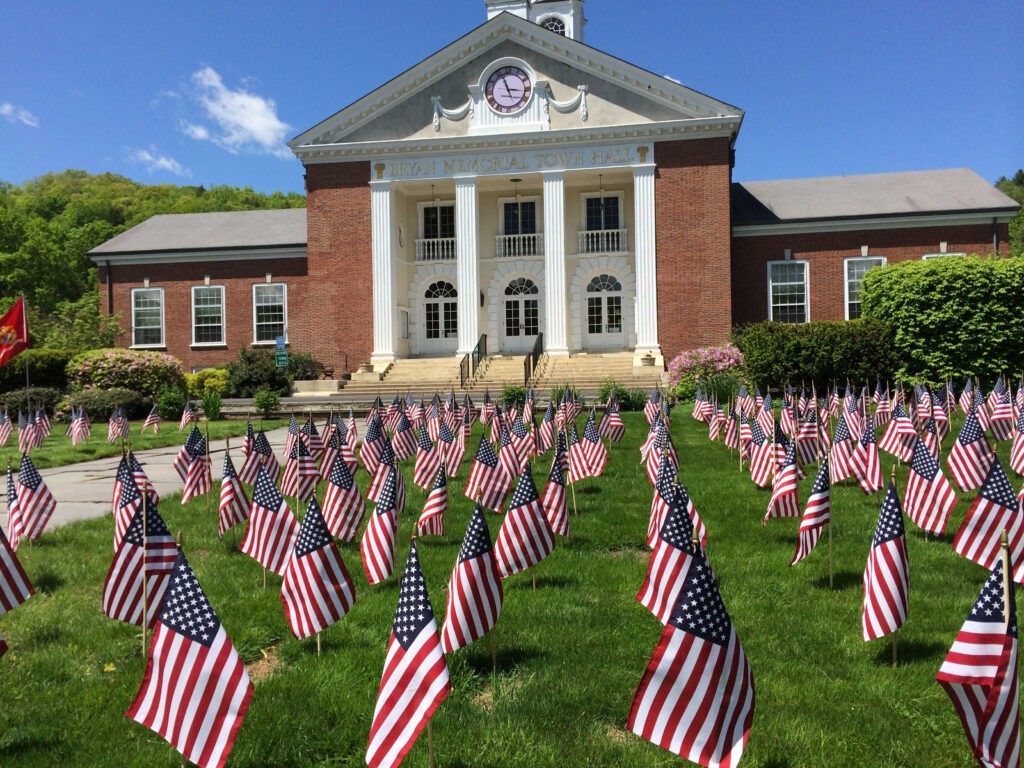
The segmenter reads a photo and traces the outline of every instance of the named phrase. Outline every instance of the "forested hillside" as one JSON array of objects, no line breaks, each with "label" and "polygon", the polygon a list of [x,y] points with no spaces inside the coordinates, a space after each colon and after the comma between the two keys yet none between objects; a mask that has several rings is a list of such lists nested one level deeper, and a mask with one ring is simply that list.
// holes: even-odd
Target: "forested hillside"
[{"label": "forested hillside", "polygon": [[115,330],[99,318],[97,270],[85,254],[92,248],[156,214],[305,207],[305,197],[295,193],[260,194],[249,188],[155,185],[145,185],[114,174],[93,175],[82,171],[70,170],[34,178],[20,187],[0,180],[0,314],[7,309],[21,293],[25,295],[33,346],[85,349],[111,344]]}]

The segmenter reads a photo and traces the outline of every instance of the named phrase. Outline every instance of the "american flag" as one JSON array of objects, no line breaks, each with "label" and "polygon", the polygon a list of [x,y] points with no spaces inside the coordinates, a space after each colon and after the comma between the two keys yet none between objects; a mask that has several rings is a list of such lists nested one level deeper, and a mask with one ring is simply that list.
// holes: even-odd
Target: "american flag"
[{"label": "american flag", "polygon": [[484,513],[481,507],[477,504],[471,517],[456,563],[449,581],[446,612],[441,634],[441,647],[444,653],[450,653],[472,643],[493,629],[498,619],[503,601],[503,591]]},{"label": "american flag", "polygon": [[553,401],[549,401],[537,433],[536,441],[538,445],[538,453],[544,453],[554,445],[555,409]]},{"label": "american flag", "polygon": [[608,452],[598,433],[594,407],[591,411],[585,426],[582,442],[584,457],[587,463],[590,476],[597,477],[602,475],[608,460]]},{"label": "american flag", "polygon": [[431,440],[436,442],[438,438],[438,433],[441,421],[440,414],[439,397],[435,394],[433,399],[425,414],[426,427]]},{"label": "american flag", "polygon": [[541,499],[541,503],[545,514],[553,533],[565,537],[570,536],[570,523],[568,513],[564,473],[562,467],[562,458],[557,450],[549,474]]},{"label": "american flag", "polygon": [[504,579],[541,562],[554,549],[554,537],[535,487],[529,464],[525,464],[520,475],[507,512],[495,544],[495,554],[500,574]]},{"label": "american flag", "polygon": [[436,445],[442,460],[447,464],[451,460],[456,441],[455,433],[458,429],[455,430],[451,429],[446,421],[442,421],[439,428]]},{"label": "american flag", "polygon": [[295,443],[299,439],[300,429],[294,414],[290,414],[286,442],[284,448],[283,456],[286,461],[290,454]]},{"label": "american flag", "polygon": [[364,531],[360,544],[360,552],[368,583],[372,585],[380,583],[390,577],[394,569],[397,520],[397,489],[396,482],[397,468],[391,467],[374,511]]},{"label": "american flag", "polygon": [[495,411],[495,408],[490,396],[489,391],[486,390],[483,398],[480,419],[481,424],[485,425],[489,423]]},{"label": "american flag", "polygon": [[442,536],[444,532],[444,519],[448,506],[448,487],[444,463],[442,462],[433,485],[430,490],[417,524],[418,535],[422,537],[429,535]]},{"label": "american flag", "polygon": [[52,428],[50,420],[46,412],[45,406],[36,409],[35,421],[37,428],[38,435],[37,440],[37,447],[42,444],[42,441],[51,434]]},{"label": "american flag", "polygon": [[282,576],[298,533],[299,524],[288,505],[273,483],[265,469],[261,466],[254,486],[252,504],[247,529],[238,549],[253,558],[266,569]]},{"label": "american flag", "polygon": [[676,483],[676,468],[669,459],[668,454],[664,453],[661,458],[653,494],[646,540],[647,546],[654,547],[658,536],[671,505]]},{"label": "american flag", "polygon": [[116,551],[104,583],[102,602],[102,611],[110,618],[139,626],[143,626],[143,604],[145,600],[145,626],[150,627],[154,625],[179,549],[156,506],[147,504],[144,508],[139,505]]},{"label": "american flag", "polygon": [[659,423],[657,440],[648,452],[646,459],[646,473],[652,488],[657,480],[657,473],[663,451],[667,452],[668,456],[674,467],[678,470],[679,462],[678,455],[670,434],[667,422],[663,418]]},{"label": "american flag", "polygon": [[384,487],[389,478],[393,475],[395,484],[395,502],[396,514],[401,514],[404,509],[406,497],[404,478],[398,465],[393,451],[390,447],[390,443],[386,443],[382,452],[379,464],[367,492],[367,498],[373,501],[378,502]]},{"label": "american flag", "polygon": [[498,457],[483,433],[478,444],[478,449],[464,489],[464,496],[480,503],[484,508],[500,511],[513,482],[499,466]]},{"label": "american flag", "polygon": [[328,477],[324,497],[323,511],[326,524],[333,535],[345,542],[353,542],[357,534],[365,513],[365,506],[362,494],[354,481],[349,467],[340,454],[335,459]]},{"label": "american flag", "polygon": [[653,613],[663,625],[669,622],[683,582],[683,577],[695,552],[694,530],[691,516],[688,509],[691,504],[688,495],[683,487],[673,485],[668,492],[668,510],[656,534],[644,581],[636,596],[637,601]]},{"label": "american flag", "polygon": [[323,452],[323,442],[311,415],[300,431],[302,440],[306,445],[308,451],[315,461],[319,459]]},{"label": "american flag", "polygon": [[820,436],[817,411],[812,407],[805,418],[800,419],[798,423],[796,444],[797,456],[802,463],[809,464],[817,462],[821,457],[824,447],[820,441]]},{"label": "american flag", "polygon": [[17,557],[2,530],[0,530],[0,615],[4,614],[21,604],[31,597],[35,592]]},{"label": "american flag", "polygon": [[998,458],[993,457],[993,461],[974,501],[971,505],[953,541],[953,548],[955,552],[983,567],[992,569],[999,555],[1001,533],[1006,530],[1008,536],[1014,580],[1024,583],[1024,514]]},{"label": "american flag", "polygon": [[406,400],[407,406],[406,413],[408,418],[414,429],[418,429],[422,426],[423,414],[424,412],[422,400],[418,405],[411,393]]},{"label": "american flag", "polygon": [[29,454],[37,444],[38,431],[33,419],[27,419],[20,411],[18,417],[18,449],[21,454]]},{"label": "american flag", "polygon": [[[118,469],[117,476],[115,480],[115,490],[117,497],[113,507],[113,513],[115,525],[114,538],[114,547],[115,551],[119,548],[124,535],[135,516],[136,512],[142,507],[143,500],[140,491],[139,480],[132,471],[132,464],[128,457],[123,457]],[[143,472],[142,477],[142,485],[147,488],[148,505],[154,507],[158,504],[159,498]]]},{"label": "american flag", "polygon": [[16,487],[10,462],[8,462],[7,471],[7,477],[6,498],[8,517],[8,534],[12,550],[16,551],[20,543],[21,533],[21,516]]},{"label": "american flag", "polygon": [[349,416],[345,423],[346,430],[345,435],[348,444],[354,455],[355,453],[358,441],[358,434],[357,423],[351,406],[349,409]]},{"label": "american flag", "polygon": [[140,435],[145,433],[147,427],[152,426],[154,434],[159,434],[160,426],[160,417],[156,405],[153,405],[149,413],[144,421],[140,430]]},{"label": "american flag", "polygon": [[351,608],[355,600],[354,586],[337,547],[332,539],[319,506],[314,496],[309,501],[303,523],[283,576],[281,596],[285,614],[290,630],[297,639],[302,639],[319,633],[342,618]]},{"label": "american flag", "polygon": [[909,567],[901,506],[895,486],[890,481],[881,509],[864,574],[864,595],[862,617],[862,636],[865,641],[877,639],[894,632],[907,620],[909,593]]},{"label": "american flag", "polygon": [[1024,410],[1021,410],[1015,422],[1015,426],[1010,456],[1010,467],[1019,475],[1024,475]]},{"label": "american flag", "polygon": [[343,441],[342,437],[339,433],[334,424],[330,424],[330,428],[324,430],[324,445],[319,464],[319,472],[321,479],[327,480],[333,467],[334,462],[336,457],[340,454]]},{"label": "american flag", "polygon": [[420,565],[415,541],[411,545],[402,581],[368,742],[366,761],[368,768],[394,768],[399,765],[436,709],[451,691],[450,680],[433,611]]},{"label": "american flag", "polygon": [[265,433],[261,428],[255,435],[254,450],[257,454],[261,464],[269,476],[272,482],[276,484],[281,473],[280,465]]},{"label": "american flag", "polygon": [[660,388],[654,388],[650,393],[644,406],[643,411],[645,418],[650,425],[661,409],[662,394]]},{"label": "american flag", "polygon": [[967,378],[961,392],[959,403],[960,410],[966,414],[970,410],[974,400],[975,383],[971,378]]},{"label": "american flag", "polygon": [[574,421],[567,421],[564,432],[568,443],[568,449],[569,471],[567,475],[567,481],[572,485],[584,478],[591,476],[591,468],[584,452],[584,447],[579,437]]},{"label": "american flag", "polygon": [[[887,390],[880,392],[876,391],[876,405],[874,417],[877,426],[881,427],[886,425],[890,422],[892,415],[892,407]],[[881,386],[879,381],[879,387]]]},{"label": "american flag", "polygon": [[940,444],[949,433],[950,425],[945,398],[936,397],[933,402],[932,413],[935,429]]},{"label": "american flag", "polygon": [[383,447],[387,440],[387,436],[380,418],[375,415],[368,424],[367,430],[360,453],[360,458],[364,467],[370,475],[374,475],[380,462],[380,458]]},{"label": "american flag", "polygon": [[419,431],[417,451],[414,464],[413,481],[417,486],[426,490],[430,488],[441,462],[441,456],[425,428]]},{"label": "american flag", "polygon": [[243,464],[238,472],[237,476],[240,481],[251,485],[255,482],[259,467],[261,466],[261,454],[257,451],[256,444],[256,438],[254,434],[249,444],[249,448],[247,451],[243,446]]},{"label": "american flag", "polygon": [[924,422],[922,428],[922,440],[933,457],[938,461],[940,454],[939,437],[936,428],[936,423],[934,417],[929,416]]},{"label": "american flag", "polygon": [[945,532],[951,512],[957,502],[957,496],[941,470],[939,464],[922,441],[915,442],[904,498],[904,509],[912,521],[922,529],[937,536],[941,535]]},{"label": "american flag", "polygon": [[774,408],[770,394],[764,398],[762,406],[757,412],[755,416],[756,421],[766,435],[774,434]]},{"label": "american flag", "polygon": [[313,494],[320,479],[320,473],[313,457],[308,449],[304,440],[298,439],[294,443],[285,468],[281,486],[281,494],[294,497],[301,501],[308,501]]},{"label": "american flag", "polygon": [[191,404],[191,402],[186,402],[179,424],[179,431],[184,431],[188,426],[188,425],[198,421],[198,416]]},{"label": "american flag", "polygon": [[936,676],[937,680],[949,696],[959,716],[974,757],[983,766],[1020,766],[1018,667],[1018,634],[1014,581],[1004,578],[1004,558],[998,558]]},{"label": "american flag", "polygon": [[980,426],[983,432],[988,431],[990,418],[988,409],[984,406],[984,399],[982,396],[980,388],[977,388],[974,394],[974,409]]},{"label": "american flag", "polygon": [[174,459],[173,466],[184,484],[189,466],[194,456],[206,454],[206,446],[204,437],[197,427],[194,425],[185,442]]},{"label": "american flag", "polygon": [[831,475],[830,482],[834,484],[853,476],[852,463],[852,456],[854,448],[854,443],[847,425],[845,414],[840,413],[833,436],[830,454],[830,467]]},{"label": "american flag", "polygon": [[527,425],[527,421],[524,421],[522,412],[512,420],[510,428],[510,436],[517,453],[523,461],[527,461],[532,456],[536,454],[536,441],[533,434]]},{"label": "american flag", "polygon": [[6,410],[0,416],[0,447],[5,446],[13,430],[13,426],[10,418]]},{"label": "american flag", "polygon": [[514,478],[518,476],[521,467],[524,462],[523,457],[521,457],[511,439],[510,434],[506,425],[502,424],[500,431],[500,438],[497,444],[499,467],[505,474],[508,478]]},{"label": "american flag", "polygon": [[126,715],[165,738],[184,758],[202,768],[220,768],[227,759],[251,699],[253,687],[247,672],[184,555],[178,554],[150,647],[146,670],[140,689]]},{"label": "american flag", "polygon": [[773,468],[775,464],[775,452],[773,442],[762,430],[760,425],[756,420],[751,423],[751,456],[750,469],[752,481],[759,487],[763,488],[767,486],[773,474]]},{"label": "american flag", "polygon": [[914,442],[918,434],[916,428],[907,413],[902,403],[898,402],[893,406],[892,419],[886,428],[878,444],[878,448],[906,462],[910,462]]},{"label": "american flag", "polygon": [[598,427],[598,433],[602,436],[616,443],[620,442],[624,435],[625,427],[620,414],[618,401],[614,393],[603,414]]},{"label": "american flag", "polygon": [[447,452],[445,457],[446,469],[449,477],[456,477],[458,473],[466,451],[466,441],[471,431],[472,425],[470,412],[463,408],[460,417],[462,422],[455,431],[455,438],[453,443],[447,447]]},{"label": "american flag", "polygon": [[350,428],[349,423],[339,420],[337,423],[337,433],[340,439],[339,450],[350,471],[354,475],[358,471],[359,463],[356,457],[354,448],[352,446],[355,434],[354,419]]},{"label": "american flag", "polygon": [[856,446],[851,456],[850,467],[860,487],[865,494],[877,493],[883,486],[878,447],[875,436],[873,418],[869,413],[865,418],[864,428]]},{"label": "american flag", "polygon": [[973,490],[981,485],[995,458],[986,438],[983,430],[977,418],[977,410],[970,410],[946,460],[946,464],[955,481],[963,491]]},{"label": "american flag", "polygon": [[392,442],[396,456],[399,461],[403,461],[414,455],[417,449],[417,444],[416,435],[411,423],[405,413],[400,412],[397,419]]},{"label": "american flag", "polygon": [[831,492],[829,458],[827,453],[821,462],[801,519],[795,553],[790,565],[791,567],[806,557],[813,551],[825,525],[831,522]]},{"label": "american flag", "polygon": [[996,406],[999,402],[1003,394],[1007,392],[1006,384],[1001,374],[999,374],[987,399],[987,404],[990,410],[994,410]]},{"label": "american flag", "polygon": [[243,458],[247,457],[254,450],[255,438],[255,431],[254,431],[251,419],[247,421],[246,434],[242,442],[242,452]]},{"label": "american flag", "polygon": [[799,501],[797,491],[798,487],[797,464],[794,447],[791,443],[787,449],[785,459],[777,469],[774,476],[771,497],[763,520],[764,524],[770,519],[780,517],[800,517]]},{"label": "american flag", "polygon": [[235,525],[244,521],[248,518],[250,507],[250,502],[235,470],[230,454],[226,450],[222,470],[222,477],[220,491],[218,518],[218,533],[222,538],[226,531]]},{"label": "american flag", "polygon": [[753,675],[703,554],[697,551],[681,575],[682,589],[633,699],[627,727],[642,738],[691,761],[709,767],[732,768],[738,764],[746,744],[753,718],[755,699]]},{"label": "american flag", "polygon": [[17,493],[21,519],[20,533],[22,537],[35,541],[40,537],[56,506],[54,498],[28,455],[23,454],[19,468]]},{"label": "american flag", "polygon": [[999,395],[994,405],[989,425],[993,438],[998,442],[1009,440],[1012,436],[1014,420],[1013,408],[1009,392],[1005,388]]},{"label": "american flag", "polygon": [[210,492],[212,488],[212,471],[211,460],[208,454],[208,446],[206,438],[202,438],[201,443],[192,454],[187,469],[181,503],[183,505],[195,497]]}]

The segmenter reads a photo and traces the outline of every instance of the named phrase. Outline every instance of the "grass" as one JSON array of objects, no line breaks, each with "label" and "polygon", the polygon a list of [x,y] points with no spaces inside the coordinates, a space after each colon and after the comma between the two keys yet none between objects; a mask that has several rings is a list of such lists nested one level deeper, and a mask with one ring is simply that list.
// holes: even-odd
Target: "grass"
[{"label": "grass", "polygon": [[[31,458],[37,468],[44,469],[120,455],[121,449],[120,440],[114,444],[107,443],[107,423],[97,422],[92,425],[91,437],[74,447],[64,433],[67,424],[53,423],[53,431],[40,448],[32,449]],[[130,424],[129,446],[135,451],[181,445],[187,432],[180,432],[176,422],[162,421],[159,434],[154,433],[151,426],[144,434],[140,434],[143,420]],[[246,431],[246,421],[219,420],[199,423],[199,429],[205,433],[208,429],[211,440],[244,435]],[[17,444],[17,430],[15,429],[4,447],[0,447],[0,461],[11,460],[16,470],[20,457]],[[267,430],[286,425],[288,420],[263,421],[263,427]]]},{"label": "grass", "polygon": [[[942,540],[929,539],[906,520],[911,574],[910,613],[898,639],[900,665],[893,669],[889,641],[863,642],[860,635],[861,579],[883,494],[867,497],[848,481],[833,489],[835,588],[829,589],[827,536],[801,564],[789,569],[799,520],[761,521],[770,493],[756,489],[723,444],[707,442],[706,429],[680,410],[671,431],[681,456],[681,476],[710,531],[709,559],[721,582],[721,592],[754,672],[758,703],[743,766],[974,766],[956,713],[934,678],[987,573],[955,554],[950,543],[973,494],[964,495]],[[504,609],[495,632],[499,663],[493,671],[486,639],[447,657],[454,689],[432,720],[439,766],[670,766],[683,761],[624,730],[633,693],[662,629],[658,621],[634,600],[646,568],[645,537],[651,492],[636,452],[646,426],[639,414],[625,414],[627,438],[612,449],[606,474],[578,484],[572,537],[536,568],[537,589],[526,572],[506,581]],[[260,566],[235,550],[240,531],[219,540],[208,496],[181,507],[176,496],[162,502],[161,511],[172,531],[182,531],[186,555],[256,682],[252,704],[228,763],[232,767],[362,765],[410,531],[425,500],[405,467],[409,497],[402,519],[396,576],[377,588],[367,586],[356,544],[341,548],[358,593],[352,612],[322,635],[323,655],[317,658],[315,640],[295,641],[287,629],[279,596],[280,579],[271,573],[265,590]],[[144,668],[139,631],[101,616],[99,596],[112,553],[110,516],[52,531],[18,553],[39,594],[0,620],[0,630],[12,648],[0,664],[0,763],[7,768],[38,766],[179,766],[180,758],[162,738],[123,717],[138,688]],[[443,619],[445,589],[472,507],[461,494],[467,465],[452,483],[446,537],[421,539],[420,555],[439,626]],[[427,765],[425,734],[408,754],[405,765]],[[803,502],[813,481],[813,470],[799,487]],[[539,484],[546,478],[547,460],[533,472]],[[488,515],[493,540],[501,518]]]}]

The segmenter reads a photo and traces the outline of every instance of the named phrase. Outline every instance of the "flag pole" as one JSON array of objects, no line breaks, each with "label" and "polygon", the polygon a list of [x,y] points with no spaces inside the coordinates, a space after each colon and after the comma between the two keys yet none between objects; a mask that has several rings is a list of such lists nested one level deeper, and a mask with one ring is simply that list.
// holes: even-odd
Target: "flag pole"
[{"label": "flag pole", "polygon": [[[22,327],[26,348],[29,344],[29,338],[27,326],[27,311],[25,305],[24,292],[21,293],[22,311]],[[26,408],[31,411],[30,398],[29,356],[24,356],[26,384]]]},{"label": "flag pole", "polygon": [[[897,648],[897,639],[898,627],[892,634],[892,667],[895,668],[898,666]],[[895,485],[896,479],[896,464],[893,464],[891,472],[891,483]]]},{"label": "flag pole", "polygon": [[[207,506],[209,515],[213,515],[212,503],[213,505],[212,492],[212,466],[211,449],[209,431],[209,418],[207,415],[205,428],[206,436],[206,455],[205,457],[206,463],[210,468],[211,475],[210,479],[211,483],[211,489],[207,492],[208,498]],[[204,472],[206,471],[206,467],[204,467]]]},{"label": "flag pole", "polygon": [[1011,621],[1010,600],[1009,600],[1011,572],[1010,571],[1011,566],[1009,557],[1008,536],[1006,529],[1001,532],[1001,556],[1003,568],[1003,588],[1005,623],[1007,631],[1009,631],[1009,622]]},{"label": "flag pole", "polygon": [[147,572],[147,566],[148,504],[148,481],[144,481],[142,492],[142,586],[142,654],[145,659],[147,655],[147,629],[148,625]]}]

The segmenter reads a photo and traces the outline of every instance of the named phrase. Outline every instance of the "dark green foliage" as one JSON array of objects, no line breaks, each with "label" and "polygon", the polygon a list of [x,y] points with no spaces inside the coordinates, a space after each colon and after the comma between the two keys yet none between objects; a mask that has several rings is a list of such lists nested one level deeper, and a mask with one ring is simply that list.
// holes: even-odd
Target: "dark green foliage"
[{"label": "dark green foliage", "polygon": [[[1009,234],[1010,256],[1015,257],[1024,256],[1024,208],[1023,206],[1009,224]],[[1001,177],[995,184],[998,189],[1024,206],[1024,170],[1019,168],[1012,178]]]},{"label": "dark green foliage", "polygon": [[598,391],[597,402],[602,405],[607,403],[614,388],[616,392],[620,412],[635,411],[642,410],[649,394],[641,389],[625,389],[612,379],[608,378],[603,381]]},{"label": "dark green foliage", "polygon": [[[550,397],[556,404],[560,403],[566,390],[571,388],[570,384],[566,383],[566,384],[556,386],[552,388]],[[580,393],[576,393],[581,404],[585,404],[585,397]]]},{"label": "dark green foliage", "polygon": [[162,419],[173,420],[179,420],[183,412],[187,401],[184,393],[180,388],[172,387],[160,391],[156,401],[157,411]]},{"label": "dark green foliage", "polygon": [[71,394],[61,403],[62,407],[77,407],[84,406],[91,420],[96,421],[106,421],[115,407],[120,406],[125,407],[128,419],[144,418],[152,407],[152,401],[135,391],[121,388],[101,389],[81,390]]},{"label": "dark green foliage", "polygon": [[894,332],[893,344],[899,363],[897,374],[903,378],[938,383],[950,377],[976,376],[989,385],[1001,373],[1017,373],[1024,367],[1024,259],[997,259],[968,256],[899,263],[872,270],[865,277],[862,295],[864,315],[890,324]]},{"label": "dark green foliage", "polygon": [[253,395],[253,407],[262,417],[267,418],[278,409],[280,403],[280,399],[277,393],[268,389],[261,389]]},{"label": "dark green foliage", "polygon": [[212,391],[205,394],[201,399],[204,416],[209,420],[218,420],[220,416],[222,404],[222,400],[221,396],[218,392]]},{"label": "dark green foliage", "polygon": [[845,322],[820,321],[801,324],[791,324],[767,321],[734,328],[733,341],[743,354],[745,379],[759,387],[780,387],[788,383],[798,386],[815,384],[820,392],[835,382],[875,383],[876,379],[891,380],[898,366],[893,333],[889,325],[879,320],[861,319]]},{"label": "dark green foliage", "polygon": [[63,349],[40,349],[26,349],[10,360],[7,364],[0,368],[0,392],[24,388],[26,381],[24,365],[28,364],[30,385],[64,390],[67,386],[67,377],[65,368],[73,353]]},{"label": "dark green foliage", "polygon": [[10,414],[16,414],[20,412],[28,412],[26,403],[30,403],[33,411],[38,407],[45,406],[51,415],[61,396],[61,392],[57,389],[46,387],[31,387],[26,391],[24,387],[20,390],[15,389],[0,395],[0,412],[5,410]]},{"label": "dark green foliage", "polygon": [[230,397],[252,397],[258,390],[268,389],[280,395],[290,395],[293,378],[289,368],[276,368],[274,351],[267,349],[248,349],[242,348],[237,359],[228,364],[228,388],[226,394]]},{"label": "dark green foliage", "polygon": [[290,382],[298,380],[316,380],[319,376],[317,369],[318,362],[312,354],[303,352],[289,352],[289,365],[285,369]]},{"label": "dark green foliage", "polygon": [[501,402],[504,406],[509,407],[517,404],[521,404],[525,399],[526,395],[526,387],[513,385],[504,388],[501,395]]}]

